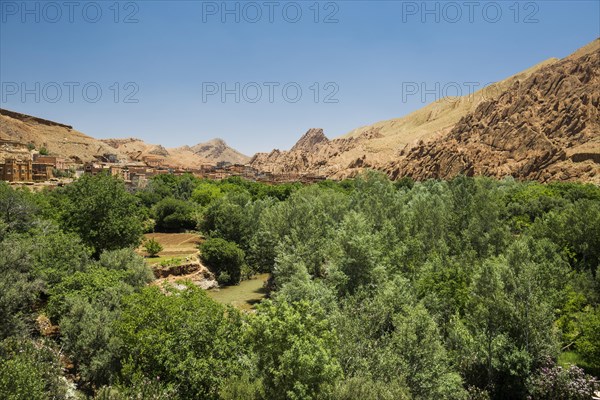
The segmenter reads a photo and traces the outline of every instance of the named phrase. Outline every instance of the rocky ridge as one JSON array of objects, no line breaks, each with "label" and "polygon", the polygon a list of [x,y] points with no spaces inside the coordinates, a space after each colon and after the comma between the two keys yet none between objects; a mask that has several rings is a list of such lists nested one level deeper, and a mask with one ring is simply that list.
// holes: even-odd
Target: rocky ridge
[{"label": "rocky ridge", "polygon": [[600,115],[599,110],[600,38],[562,60],[551,59],[468,96],[441,99],[402,118],[381,122],[355,130],[337,139],[328,140],[321,129],[311,129],[288,151],[274,150],[269,153],[257,153],[249,163],[258,170],[276,173],[315,174],[332,178],[351,177],[367,167],[384,171],[395,179],[406,176],[421,180],[432,178],[450,178],[458,174],[495,176],[499,178],[510,175],[519,179],[556,180],[581,180],[600,183]]},{"label": "rocky ridge", "polygon": [[44,147],[52,154],[76,162],[86,162],[102,159],[108,154],[114,154],[120,161],[139,161],[146,157],[154,157],[163,158],[163,165],[175,167],[198,167],[204,164],[215,164],[220,161],[245,164],[250,158],[228,146],[222,139],[215,139],[192,147],[186,146],[179,148],[168,149],[161,145],[149,144],[137,138],[111,139],[96,139],[76,130],[72,126],[0,108],[0,140],[12,143],[0,145],[0,159],[12,157],[21,157],[29,155],[28,146],[38,149]]},{"label": "rocky ridge", "polygon": [[563,60],[543,68],[522,81],[517,81],[497,98],[482,102],[476,110],[463,117],[448,134],[419,144],[408,151],[405,157],[390,163],[384,168],[392,178],[407,176],[420,180],[431,178],[450,178],[459,174],[492,176],[498,178],[510,176],[520,179],[547,181],[560,181],[579,180],[600,183],[600,39],[596,41]]}]

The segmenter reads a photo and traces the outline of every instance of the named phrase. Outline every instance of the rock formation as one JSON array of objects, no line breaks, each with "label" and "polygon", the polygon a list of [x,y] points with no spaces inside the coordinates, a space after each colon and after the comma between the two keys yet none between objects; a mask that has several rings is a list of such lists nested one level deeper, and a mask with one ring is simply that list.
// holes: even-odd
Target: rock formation
[{"label": "rock formation", "polygon": [[257,153],[249,163],[259,170],[277,173],[316,174],[333,178],[351,177],[366,167],[385,171],[393,178],[408,176],[421,180],[431,178],[450,178],[459,174],[495,176],[499,178],[510,175],[519,179],[556,180],[579,180],[600,183],[600,114],[599,110],[600,84],[600,38],[562,60],[551,59],[498,83],[464,97],[441,99],[405,117],[381,122],[355,130],[339,138],[328,140],[320,129],[311,129],[288,151],[273,150],[269,153]]},{"label": "rock formation", "polygon": [[458,174],[491,176],[499,178],[506,176],[543,181],[566,180],[579,180],[600,183],[600,59],[599,44],[598,40],[571,56],[543,68],[522,81],[517,81],[497,98],[481,103],[474,112],[468,114],[447,134],[419,144],[411,149],[404,158],[389,163],[385,169],[394,178],[408,176],[420,180],[430,178],[450,178]]},{"label": "rock formation", "polygon": [[251,158],[228,146],[224,140],[217,138],[204,143],[200,143],[194,146],[188,148],[195,154],[211,162],[221,162],[219,161],[229,162],[233,164],[246,164]]}]

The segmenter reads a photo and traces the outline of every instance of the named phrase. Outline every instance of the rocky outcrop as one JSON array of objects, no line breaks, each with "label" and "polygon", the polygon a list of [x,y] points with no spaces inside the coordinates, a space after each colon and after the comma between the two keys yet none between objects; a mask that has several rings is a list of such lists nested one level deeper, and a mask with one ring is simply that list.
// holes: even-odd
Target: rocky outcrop
[{"label": "rocky outcrop", "polygon": [[194,146],[188,148],[191,152],[212,163],[223,162],[228,162],[234,164],[246,164],[251,158],[228,146],[224,140],[217,138],[204,143],[200,143]]},{"label": "rocky outcrop", "polygon": [[324,134],[323,129],[309,129],[298,141],[290,150],[292,152],[312,152],[316,151],[319,146],[328,144],[329,140]]},{"label": "rocky outcrop", "polygon": [[340,178],[354,175],[364,168],[377,166],[377,154],[368,151],[366,147],[371,140],[381,137],[377,129],[365,132],[359,136],[329,140],[324,134],[322,129],[312,128],[307,131],[289,151],[274,150],[269,153],[258,153],[250,160],[249,164],[260,171],[271,172],[277,174],[310,174]]},{"label": "rocky outcrop", "polygon": [[34,122],[42,125],[62,127],[70,130],[73,128],[72,126],[44,119],[28,115],[0,108],[0,114],[25,122]]},{"label": "rocky outcrop", "polygon": [[499,178],[510,176],[520,179],[530,179],[542,181],[561,180],[579,180],[600,183],[600,78],[600,55],[597,41],[588,47],[589,51],[582,51],[544,68],[522,81],[517,81],[497,98],[484,102],[473,112],[465,116],[448,134],[419,144],[411,149],[404,158],[392,162],[385,168],[392,178],[407,176],[420,180],[431,178],[451,178],[459,174],[492,176]]},{"label": "rocky outcrop", "polygon": [[165,267],[153,267],[154,274],[157,279],[150,284],[161,287],[165,284],[177,285],[179,282],[188,281],[205,290],[215,288],[219,286],[212,272],[198,261],[194,261],[175,266]]},{"label": "rocky outcrop", "polygon": [[249,163],[259,170],[280,174],[315,174],[332,178],[350,177],[367,168],[382,170],[395,179],[407,176],[420,180],[431,178],[450,178],[459,174],[499,177],[512,176],[519,179],[554,180],[579,180],[600,183],[600,119],[599,106],[600,38],[563,60],[551,59],[468,96],[439,100],[402,118],[381,122],[355,130],[342,137],[329,141],[320,129],[311,129],[288,151],[273,150],[269,153],[257,153]]}]

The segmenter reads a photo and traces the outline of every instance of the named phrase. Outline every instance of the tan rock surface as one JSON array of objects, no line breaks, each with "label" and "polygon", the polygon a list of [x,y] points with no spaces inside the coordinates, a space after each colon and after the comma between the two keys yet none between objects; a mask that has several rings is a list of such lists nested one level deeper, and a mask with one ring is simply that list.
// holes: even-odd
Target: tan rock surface
[{"label": "tan rock surface", "polygon": [[338,139],[328,140],[320,129],[310,129],[290,151],[273,150],[269,153],[257,153],[249,163],[259,170],[278,173],[317,174],[333,178],[353,176],[362,169],[371,168],[385,171],[393,178],[410,176],[416,179],[449,178],[458,174],[481,175],[500,177],[511,175],[520,179],[600,181],[600,116],[598,103],[600,94],[599,77],[600,62],[599,56],[600,38],[562,60],[550,59],[523,72],[464,97],[440,99],[404,117],[381,122],[354,130]]},{"label": "tan rock surface", "polygon": [[84,162],[93,161],[107,154],[116,154],[118,159],[124,161],[141,160],[146,156],[161,157],[165,165],[176,167],[198,167],[204,164],[215,164],[220,161],[225,161],[233,163],[246,163],[249,158],[228,146],[222,139],[216,139],[191,147],[187,146],[171,149],[167,149],[161,145],[148,144],[141,140],[134,138],[98,140],[74,129],[71,126],[7,110],[0,109],[0,139],[18,142],[24,146],[1,146],[0,151],[0,158],[29,155],[25,145],[32,144],[37,149],[45,147],[51,154],[78,162]]},{"label": "tan rock surface", "polygon": [[386,169],[393,178],[408,176],[418,179],[437,178],[450,178],[461,173],[469,175],[483,175],[501,178],[509,175],[521,179],[532,179],[541,181],[562,180],[579,180],[600,183],[600,39],[568,57],[541,69],[522,81],[517,81],[497,98],[481,103],[476,110],[463,117],[457,125],[446,135],[432,139],[411,149],[404,158],[390,163]]}]

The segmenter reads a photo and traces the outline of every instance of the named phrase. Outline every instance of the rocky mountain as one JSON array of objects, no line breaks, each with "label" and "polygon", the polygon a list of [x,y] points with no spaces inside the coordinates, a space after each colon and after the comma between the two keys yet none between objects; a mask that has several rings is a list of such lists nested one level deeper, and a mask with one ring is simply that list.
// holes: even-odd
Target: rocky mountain
[{"label": "rocky mountain", "polygon": [[448,134],[420,143],[408,151],[405,157],[391,162],[385,168],[393,178],[408,176],[416,179],[439,178],[450,178],[458,174],[491,176],[500,178],[506,176],[543,181],[560,180],[579,180],[600,183],[600,40],[596,40],[571,56],[540,69],[525,79],[515,82],[498,97],[481,103],[475,110],[465,115]]},{"label": "rocky mountain", "polygon": [[44,147],[52,154],[77,162],[86,162],[101,159],[109,154],[114,154],[122,161],[142,160],[146,157],[160,157],[165,165],[175,167],[198,167],[204,164],[215,164],[220,161],[235,163],[246,163],[250,158],[229,147],[222,139],[215,139],[192,147],[186,146],[178,148],[167,149],[161,145],[153,145],[136,138],[116,139],[105,139],[99,140],[75,130],[71,126],[7,110],[0,109],[0,139],[13,142],[22,146],[3,146],[0,150],[0,159],[23,155],[23,148],[32,147],[39,149]]},{"label": "rocky mountain", "polygon": [[246,164],[251,158],[228,146],[224,140],[216,138],[207,142],[198,144],[190,148],[193,153],[212,162],[218,162],[222,161],[229,162],[233,164]]},{"label": "rocky mountain", "polygon": [[199,167],[205,164],[215,164],[222,161],[229,162],[233,164],[245,164],[250,158],[230,147],[221,139],[214,139],[207,142],[198,144],[194,146],[185,146],[174,148],[165,148],[160,145],[156,145],[148,144],[139,139],[131,138],[127,139],[107,139],[102,141],[108,144],[115,149],[126,152],[133,159],[140,159],[151,156],[161,156],[165,165],[180,167]]},{"label": "rocky mountain", "polygon": [[384,121],[357,129],[339,138],[328,140],[320,129],[310,129],[290,151],[273,150],[269,153],[257,153],[250,162],[256,169],[277,173],[313,173],[335,178],[351,177],[364,168],[372,168],[386,171],[393,178],[408,176],[418,179],[447,178],[460,173],[502,177],[508,175],[523,179],[556,180],[578,179],[596,182],[600,179],[599,160],[598,98],[600,91],[598,84],[600,38],[563,60],[550,59],[516,75],[467,96],[440,99],[402,118]]},{"label": "rocky mountain", "polygon": [[[257,153],[250,162],[256,169],[278,173],[307,173],[320,174],[335,178],[342,178],[354,175],[364,168],[384,169],[388,163],[398,159],[405,152],[421,140],[448,133],[462,117],[474,110],[485,100],[499,95],[514,83],[527,77],[536,71],[557,61],[557,59],[550,59],[516,75],[465,96],[440,99],[404,117],[383,121],[356,129],[338,138],[329,141],[320,129],[310,129],[290,151],[275,150],[270,153]],[[306,139],[307,135],[315,135],[315,139]],[[314,134],[319,131],[320,135]]]},{"label": "rocky mountain", "polygon": [[[78,162],[85,162],[95,160],[99,156],[115,152],[109,145],[75,130],[71,126],[7,110],[0,108],[0,139],[39,149],[43,147],[53,154]],[[11,149],[7,148],[0,155],[2,159],[16,155]],[[128,157],[120,152],[116,152],[118,157]]]},{"label": "rocky mountain", "polygon": [[270,172],[277,174],[294,173],[304,174],[309,173],[328,176],[335,178],[351,175],[366,167],[376,167],[378,154],[369,147],[372,141],[381,137],[377,130],[363,132],[360,136],[329,140],[324,134],[322,129],[309,129],[289,152],[276,149],[269,153],[258,153],[251,159],[249,164],[258,170]]}]

